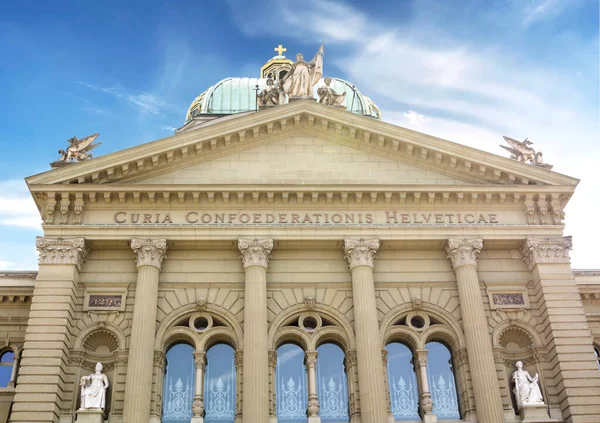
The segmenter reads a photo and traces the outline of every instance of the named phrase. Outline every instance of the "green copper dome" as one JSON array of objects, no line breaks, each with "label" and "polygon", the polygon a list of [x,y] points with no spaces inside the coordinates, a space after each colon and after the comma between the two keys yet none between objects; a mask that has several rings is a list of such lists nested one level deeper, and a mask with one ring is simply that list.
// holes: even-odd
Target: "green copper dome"
[{"label": "green copper dome", "polygon": [[[234,77],[224,79],[209,88],[195,99],[189,107],[186,117],[187,122],[200,115],[226,115],[256,110],[256,85],[261,92],[266,86],[267,78],[240,78]],[[331,86],[338,95],[346,91],[345,105],[347,111],[357,114],[381,120],[381,115],[379,109],[368,97],[364,95],[351,83],[339,78],[332,78]],[[322,78],[313,88],[313,97],[318,101],[317,89],[325,84]]]}]

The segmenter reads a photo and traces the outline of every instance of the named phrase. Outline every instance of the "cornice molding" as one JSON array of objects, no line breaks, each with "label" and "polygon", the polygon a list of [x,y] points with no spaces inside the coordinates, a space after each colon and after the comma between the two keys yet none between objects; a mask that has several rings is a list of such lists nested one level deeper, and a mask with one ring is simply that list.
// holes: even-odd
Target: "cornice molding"
[{"label": "cornice molding", "polygon": [[270,254],[273,248],[273,239],[249,239],[243,238],[238,240],[238,247],[241,253],[242,262],[244,269],[250,266],[260,266],[266,268],[267,270],[270,258]]},{"label": "cornice molding", "polygon": [[136,260],[136,264],[138,268],[145,266],[152,266],[160,270],[164,259],[166,258],[167,242],[166,238],[134,238],[130,240],[130,245],[134,253]]},{"label": "cornice molding", "polygon": [[477,260],[481,250],[483,247],[483,239],[479,238],[466,239],[456,238],[450,238],[446,247],[448,257],[451,261],[452,266],[455,270],[461,266],[468,265],[477,266]]},{"label": "cornice molding", "polygon": [[39,253],[39,264],[66,264],[75,265],[79,272],[89,250],[87,246],[84,238],[80,237],[67,238],[57,237],[36,237],[36,247]]},{"label": "cornice molding", "polygon": [[380,241],[375,238],[366,239],[361,238],[357,239],[344,239],[344,246],[345,258],[348,262],[350,270],[358,266],[367,266],[373,268],[374,266],[374,258],[376,253],[380,246]]},{"label": "cornice molding", "polygon": [[530,270],[538,264],[570,264],[569,252],[572,248],[572,237],[569,236],[565,237],[530,237],[525,240],[521,248],[523,259],[528,266]]}]

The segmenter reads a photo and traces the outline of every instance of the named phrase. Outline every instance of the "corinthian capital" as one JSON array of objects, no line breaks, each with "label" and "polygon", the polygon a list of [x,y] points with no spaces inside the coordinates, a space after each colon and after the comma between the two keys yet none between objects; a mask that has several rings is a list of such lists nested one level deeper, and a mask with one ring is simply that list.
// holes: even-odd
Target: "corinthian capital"
[{"label": "corinthian capital", "polygon": [[452,238],[448,240],[448,245],[446,246],[446,250],[451,261],[453,268],[456,269],[461,266],[466,265],[470,265],[477,266],[477,259],[483,246],[483,240],[479,238],[471,239],[464,239]]},{"label": "corinthian capital", "polygon": [[273,249],[273,239],[245,239],[243,238],[238,240],[238,247],[241,253],[241,257],[244,269],[250,266],[259,266],[267,268],[269,263],[271,250]]},{"label": "corinthian capital", "polygon": [[39,253],[39,264],[69,264],[77,266],[77,269],[80,270],[89,250],[86,245],[85,238],[40,237],[36,237],[36,247]]},{"label": "corinthian capital", "polygon": [[146,265],[155,267],[161,269],[164,258],[166,258],[167,242],[166,238],[134,238],[129,242],[136,258],[137,267],[146,266]]},{"label": "corinthian capital", "polygon": [[348,239],[344,240],[344,245],[345,257],[349,264],[349,268],[352,269],[357,266],[368,266],[373,268],[374,264],[374,257],[380,246],[379,240],[374,238],[370,239],[365,239],[362,238],[358,239]]},{"label": "corinthian capital", "polygon": [[537,264],[549,263],[570,264],[569,252],[572,247],[572,237],[543,237],[527,238],[520,249],[524,259],[530,270]]}]

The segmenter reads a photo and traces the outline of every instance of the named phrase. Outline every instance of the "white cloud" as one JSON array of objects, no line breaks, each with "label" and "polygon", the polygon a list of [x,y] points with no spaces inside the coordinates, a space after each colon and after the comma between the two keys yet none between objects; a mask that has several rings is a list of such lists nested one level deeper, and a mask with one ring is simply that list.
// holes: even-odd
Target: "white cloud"
[{"label": "white cloud", "polygon": [[14,263],[10,261],[2,260],[0,260],[0,269],[5,270],[13,270],[16,268]]},{"label": "white cloud", "polygon": [[161,116],[164,116],[164,111],[174,108],[173,106],[166,102],[160,97],[146,92],[134,93],[127,92],[127,91],[120,87],[101,87],[82,81],[78,81],[79,84],[91,89],[97,91],[112,95],[117,98],[124,100],[143,112]]},{"label": "white cloud", "polygon": [[408,111],[403,113],[403,115],[406,119],[407,121],[407,125],[412,126],[418,126],[424,124],[425,124],[431,121],[431,118],[420,113],[416,112],[412,110],[408,110]]},{"label": "white cloud", "polygon": [[575,0],[546,0],[536,1],[534,0],[523,9],[523,19],[522,23],[524,26],[528,26],[537,22],[545,20],[556,16],[569,6],[574,4]]},{"label": "white cloud", "polygon": [[0,225],[14,226],[31,229],[41,229],[41,218],[36,205],[28,190],[24,181],[16,180],[7,180],[5,181],[0,181]]},{"label": "white cloud", "polygon": [[164,125],[160,127],[162,128],[160,129],[173,132],[177,130],[178,128],[172,126],[166,125]]}]

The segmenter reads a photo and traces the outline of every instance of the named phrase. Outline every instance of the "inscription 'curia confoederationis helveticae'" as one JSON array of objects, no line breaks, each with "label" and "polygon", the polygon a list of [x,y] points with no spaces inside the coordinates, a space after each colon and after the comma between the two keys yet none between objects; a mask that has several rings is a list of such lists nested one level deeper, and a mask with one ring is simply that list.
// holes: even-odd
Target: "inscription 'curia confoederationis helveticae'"
[{"label": "inscription 'curia confoederationis helveticae'", "polygon": [[433,213],[386,211],[382,213],[352,212],[252,212],[237,211],[228,213],[205,211],[186,211],[182,213],[160,212],[133,212],[119,211],[114,214],[113,221],[117,224],[179,224],[202,225],[259,225],[263,224],[274,225],[385,225],[403,225],[410,224],[417,225],[490,224],[500,224],[497,214],[489,213]]}]

